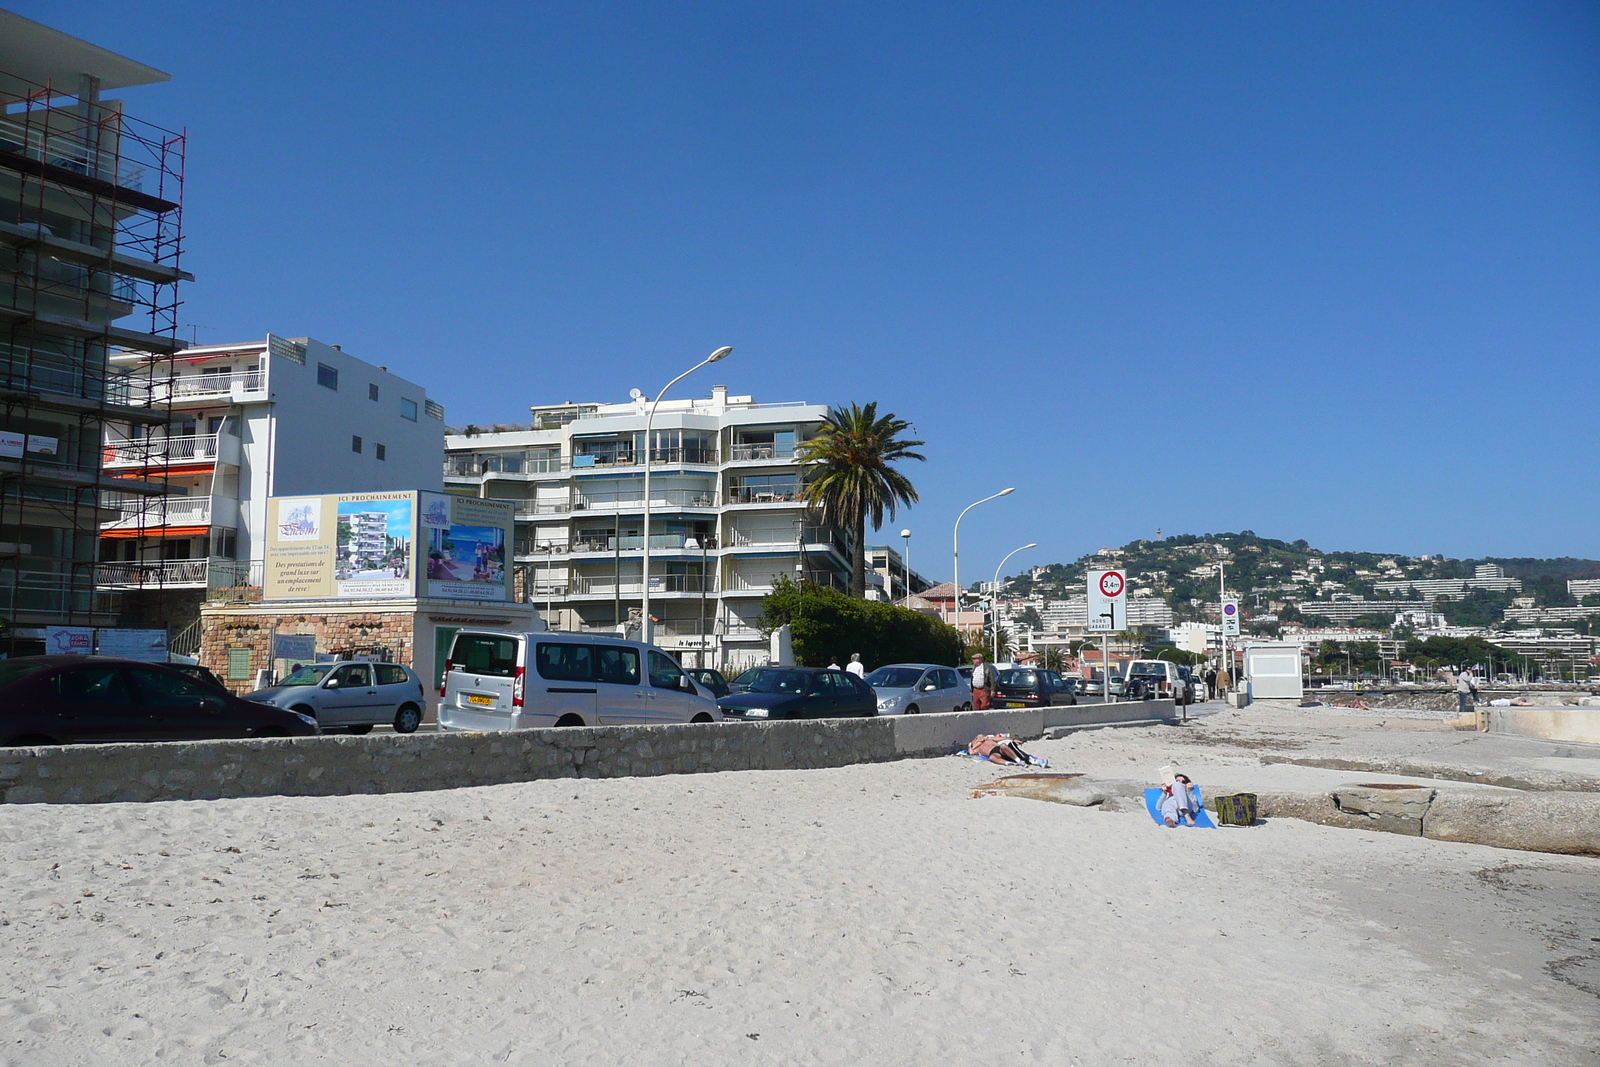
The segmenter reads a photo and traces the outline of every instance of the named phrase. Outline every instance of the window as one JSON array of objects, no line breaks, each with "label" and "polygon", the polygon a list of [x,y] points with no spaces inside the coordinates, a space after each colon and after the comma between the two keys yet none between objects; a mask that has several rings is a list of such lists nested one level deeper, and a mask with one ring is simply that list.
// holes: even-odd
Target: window
[{"label": "window", "polygon": [[592,646],[576,644],[538,643],[536,659],[538,673],[543,679],[561,681],[594,681]]},{"label": "window", "polygon": [[596,648],[599,681],[612,684],[637,685],[640,677],[638,653],[635,649],[611,647],[601,645]]},{"label": "window", "polygon": [[407,419],[414,422],[418,420],[418,405],[414,400],[402,398],[400,402],[400,410],[403,418]]},{"label": "window", "polygon": [[339,374],[337,369],[326,364],[318,362],[317,375],[318,385],[337,391]]},{"label": "window", "polygon": [[348,664],[342,667],[330,681],[336,680],[339,687],[344,688],[364,688],[372,686],[372,677],[370,665],[363,664]]},{"label": "window", "polygon": [[392,664],[376,664],[374,668],[377,678],[377,685],[385,685],[404,684],[409,681],[405,669],[400,666]]},{"label": "window", "polygon": [[518,642],[516,638],[477,634],[462,634],[457,637],[449,658],[453,669],[470,673],[502,677],[513,677],[517,663]]},{"label": "window", "polygon": [[651,650],[648,654],[650,685],[660,689],[680,689],[682,685],[683,673],[676,663],[663,653]]},{"label": "window", "polygon": [[174,673],[133,667],[129,672],[133,676],[144,705],[162,708],[199,708],[208,704],[219,705],[223,702],[214,690]]},{"label": "window", "polygon": [[937,683],[940,689],[953,689],[958,687],[958,679],[954,670],[950,669],[940,669],[937,673]]},{"label": "window", "polygon": [[55,680],[58,697],[64,703],[76,705],[126,705],[132,702],[120,670],[113,668],[98,667],[70,669],[62,672]]},{"label": "window", "polygon": [[351,442],[352,451],[356,453],[362,453],[363,449],[363,439],[358,435],[352,435]]},{"label": "window", "polygon": [[375,458],[380,461],[386,461],[386,446],[381,443],[376,443],[374,447],[375,453]]},{"label": "window", "polygon": [[378,385],[369,383],[369,400],[376,402],[380,397],[380,390]]},{"label": "window", "polygon": [[226,678],[231,681],[248,680],[250,676],[250,667],[251,649],[247,647],[230,647],[227,652]]}]

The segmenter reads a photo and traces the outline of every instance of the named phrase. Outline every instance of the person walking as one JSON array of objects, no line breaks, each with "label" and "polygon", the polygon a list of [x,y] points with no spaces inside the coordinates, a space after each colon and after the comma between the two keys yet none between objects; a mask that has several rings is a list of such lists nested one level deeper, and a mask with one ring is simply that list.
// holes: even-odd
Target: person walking
[{"label": "person walking", "polygon": [[1457,675],[1456,686],[1458,697],[1458,713],[1464,715],[1473,710],[1478,694],[1478,689],[1470,671],[1463,669]]},{"label": "person walking", "polygon": [[861,657],[859,653],[852,653],[848,664],[846,665],[845,670],[858,678],[864,678],[866,672],[861,661]]},{"label": "person walking", "polygon": [[1215,699],[1217,690],[1217,672],[1215,668],[1210,668],[1205,672],[1204,677],[1208,699]]},{"label": "person walking", "polygon": [[990,710],[992,695],[997,681],[993,666],[985,663],[983,654],[975,654],[971,657],[972,663],[971,685],[974,710]]}]

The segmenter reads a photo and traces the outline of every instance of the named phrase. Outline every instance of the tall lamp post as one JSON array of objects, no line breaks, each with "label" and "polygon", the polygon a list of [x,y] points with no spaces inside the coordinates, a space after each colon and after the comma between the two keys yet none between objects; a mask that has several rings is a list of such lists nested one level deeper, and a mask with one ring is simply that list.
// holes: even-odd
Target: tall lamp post
[{"label": "tall lamp post", "polygon": [[953,621],[958,627],[962,590],[959,579],[959,530],[960,522],[970,510],[981,504],[1015,492],[1015,487],[1009,487],[997,493],[974,502],[966,507],[959,515],[954,525],[953,536],[953,576],[955,617]]},{"label": "tall lamp post", "polygon": [[910,583],[909,552],[909,540],[911,536],[911,532],[908,527],[900,532],[904,545],[902,560],[903,565],[904,591],[904,597],[909,598],[912,594],[912,588]]},{"label": "tall lamp post", "polygon": [[725,359],[733,351],[731,346],[725,346],[717,349],[706,358],[668,382],[651,402],[647,411],[644,433],[642,577],[641,640],[649,644],[653,638],[650,611],[650,578],[649,574],[651,505],[650,492],[650,480],[653,418],[658,404],[667,391],[680,380],[702,367]]},{"label": "tall lamp post", "polygon": [[996,569],[993,584],[991,588],[991,612],[993,620],[993,658],[992,663],[998,664],[999,657],[998,583],[1001,571],[1007,561],[1018,552],[1038,547],[1036,543],[1030,543],[1013,550],[1004,557]]}]

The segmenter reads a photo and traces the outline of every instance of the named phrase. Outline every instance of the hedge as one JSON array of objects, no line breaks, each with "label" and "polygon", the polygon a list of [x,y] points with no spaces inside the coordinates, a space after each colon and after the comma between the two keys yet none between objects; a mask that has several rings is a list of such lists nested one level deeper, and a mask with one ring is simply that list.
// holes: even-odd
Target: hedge
[{"label": "hedge", "polygon": [[852,653],[859,653],[868,670],[892,663],[929,663],[954,666],[962,662],[963,644],[957,631],[942,621],[892,604],[859,599],[808,582],[797,584],[783,577],[763,602],[762,628],[769,633],[786,624],[790,626],[797,663],[808,666],[825,666],[832,662],[845,664]]}]

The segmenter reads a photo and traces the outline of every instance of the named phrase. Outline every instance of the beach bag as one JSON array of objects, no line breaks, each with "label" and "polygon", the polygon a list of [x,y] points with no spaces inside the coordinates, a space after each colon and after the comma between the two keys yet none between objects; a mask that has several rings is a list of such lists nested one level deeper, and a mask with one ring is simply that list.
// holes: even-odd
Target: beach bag
[{"label": "beach bag", "polygon": [[1258,808],[1257,795],[1252,793],[1241,793],[1232,795],[1216,796],[1213,801],[1216,820],[1219,825],[1250,826],[1256,821]]}]

